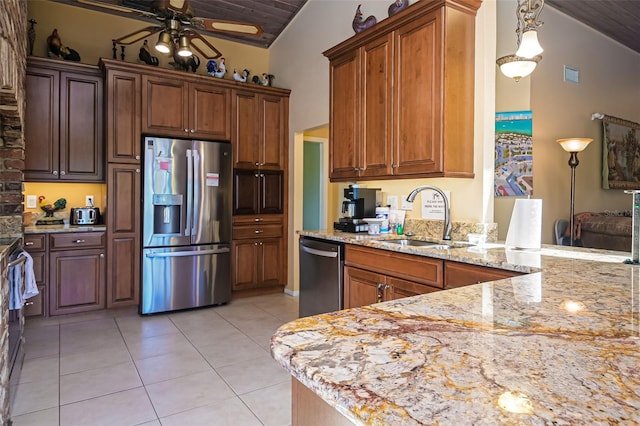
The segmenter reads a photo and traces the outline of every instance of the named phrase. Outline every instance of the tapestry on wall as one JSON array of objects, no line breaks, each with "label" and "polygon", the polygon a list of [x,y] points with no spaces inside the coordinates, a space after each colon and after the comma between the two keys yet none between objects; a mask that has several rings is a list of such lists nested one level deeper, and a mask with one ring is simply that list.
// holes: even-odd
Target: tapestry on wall
[{"label": "tapestry on wall", "polygon": [[622,119],[604,115],[603,120],[603,167],[602,172],[604,189],[640,189],[640,124]]},{"label": "tapestry on wall", "polygon": [[533,194],[532,153],[533,142],[532,137],[532,111],[515,111],[513,112],[496,112],[495,137],[494,191],[495,196],[524,196]]}]

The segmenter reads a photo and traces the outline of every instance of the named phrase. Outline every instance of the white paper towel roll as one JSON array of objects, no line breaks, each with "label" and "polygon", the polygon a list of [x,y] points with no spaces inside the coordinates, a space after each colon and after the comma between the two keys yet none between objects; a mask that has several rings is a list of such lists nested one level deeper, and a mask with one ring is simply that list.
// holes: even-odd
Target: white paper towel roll
[{"label": "white paper towel roll", "polygon": [[505,246],[526,249],[540,249],[541,245],[542,213],[542,199],[517,199],[514,206],[512,213]]}]

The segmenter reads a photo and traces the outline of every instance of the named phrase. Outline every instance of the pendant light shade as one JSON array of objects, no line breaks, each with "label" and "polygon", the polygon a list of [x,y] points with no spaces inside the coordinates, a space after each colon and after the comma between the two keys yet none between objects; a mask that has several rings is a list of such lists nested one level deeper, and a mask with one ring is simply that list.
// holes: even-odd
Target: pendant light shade
[{"label": "pendant light shade", "polygon": [[169,53],[171,50],[171,45],[172,41],[171,36],[170,34],[164,31],[162,31],[159,36],[158,42],[156,43],[155,48],[158,51],[162,53]]},{"label": "pendant light shade", "polygon": [[193,55],[189,41],[187,35],[183,35],[179,37],[179,42],[178,55],[184,57],[189,57]]},{"label": "pendant light shade", "polygon": [[523,33],[521,42],[519,47],[516,52],[516,56],[527,58],[532,58],[542,53],[544,49],[541,46],[538,40],[537,30],[530,30]]},{"label": "pendant light shade", "polygon": [[496,61],[499,66],[502,73],[507,77],[512,78],[517,82],[522,78],[528,76],[535,70],[537,63],[541,60],[541,56],[537,56],[530,59],[521,57],[514,55],[509,55],[500,58]]}]

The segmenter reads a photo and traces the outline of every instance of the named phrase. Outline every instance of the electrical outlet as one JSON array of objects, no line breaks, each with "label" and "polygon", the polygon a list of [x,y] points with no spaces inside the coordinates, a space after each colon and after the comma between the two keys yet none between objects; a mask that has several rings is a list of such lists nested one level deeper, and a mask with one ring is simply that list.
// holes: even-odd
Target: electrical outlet
[{"label": "electrical outlet", "polygon": [[37,208],[37,199],[36,195],[27,195],[27,208]]},{"label": "electrical outlet", "polygon": [[85,198],[85,205],[88,207],[93,207],[94,205],[94,196],[92,195],[86,195]]},{"label": "electrical outlet", "polygon": [[413,203],[406,200],[407,196],[405,195],[401,195],[402,204],[401,205],[401,209],[404,210],[412,210],[413,208]]},{"label": "electrical outlet", "polygon": [[397,210],[398,208],[398,196],[396,195],[388,195],[387,198],[387,203],[392,210]]}]

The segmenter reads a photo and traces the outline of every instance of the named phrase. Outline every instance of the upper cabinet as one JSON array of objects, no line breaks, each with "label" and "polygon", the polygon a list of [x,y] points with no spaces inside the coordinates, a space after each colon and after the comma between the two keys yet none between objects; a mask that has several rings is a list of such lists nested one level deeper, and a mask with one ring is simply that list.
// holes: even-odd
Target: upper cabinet
[{"label": "upper cabinet", "polygon": [[432,1],[424,0],[415,3],[403,11],[352,37],[324,53],[330,61],[330,177],[332,181],[379,179],[402,177],[473,177],[473,138],[474,54],[475,14],[481,2],[477,0],[456,0]]},{"label": "upper cabinet", "polygon": [[234,125],[232,140],[234,147],[234,167],[245,169],[280,170],[285,169],[288,117],[288,92],[282,95],[244,90],[234,90],[232,96],[233,121]]},{"label": "upper cabinet", "polygon": [[140,164],[141,158],[141,138],[140,122],[141,106],[141,77],[139,73],[110,68],[105,70],[106,92],[106,118],[107,162]]},{"label": "upper cabinet", "polygon": [[226,140],[230,139],[231,120],[230,115],[230,92],[228,88],[202,82],[190,82],[173,78],[167,78],[151,75],[143,75],[142,97],[143,101],[142,114],[142,129],[143,133],[191,138]]},{"label": "upper cabinet", "polygon": [[55,181],[88,182],[103,181],[104,162],[103,157],[103,79],[98,67],[39,58],[29,58],[26,77],[25,156],[25,181]]}]

